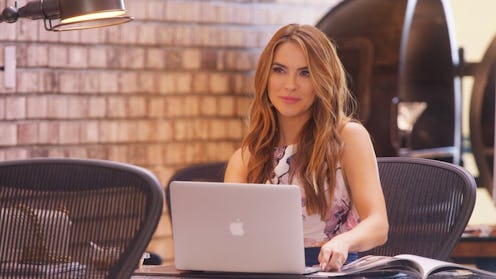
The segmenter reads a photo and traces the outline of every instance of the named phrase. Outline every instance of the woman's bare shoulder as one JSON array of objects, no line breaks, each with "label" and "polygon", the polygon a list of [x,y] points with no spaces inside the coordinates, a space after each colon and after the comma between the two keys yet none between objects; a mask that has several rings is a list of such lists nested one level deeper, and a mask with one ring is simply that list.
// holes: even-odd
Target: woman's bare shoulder
[{"label": "woman's bare shoulder", "polygon": [[342,128],[340,132],[341,136],[346,140],[348,138],[360,137],[364,137],[368,138],[369,134],[367,130],[361,123],[354,121],[350,121],[346,123],[345,123]]},{"label": "woman's bare shoulder", "polygon": [[232,155],[229,161],[229,162],[233,161],[239,163],[247,163],[249,159],[250,155],[250,152],[245,148],[238,148]]},{"label": "woman's bare shoulder", "polygon": [[225,182],[245,182],[247,173],[247,167],[250,154],[248,150],[240,148],[234,152],[229,160],[226,170],[225,176],[224,178]]},{"label": "woman's bare shoulder", "polygon": [[349,162],[354,162],[359,158],[359,160],[363,160],[366,158],[371,159],[375,157],[375,153],[373,145],[372,140],[367,130],[361,123],[355,122],[349,122],[342,128],[341,133],[341,138],[344,145],[343,148],[341,158],[344,163]]}]

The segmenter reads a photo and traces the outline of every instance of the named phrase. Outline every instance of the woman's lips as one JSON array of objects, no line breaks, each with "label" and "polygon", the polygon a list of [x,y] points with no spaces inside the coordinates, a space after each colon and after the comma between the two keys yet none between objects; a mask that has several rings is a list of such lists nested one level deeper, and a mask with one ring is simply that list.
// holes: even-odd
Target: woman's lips
[{"label": "woman's lips", "polygon": [[299,98],[287,96],[281,96],[280,98],[284,103],[291,104],[297,103],[299,100]]}]

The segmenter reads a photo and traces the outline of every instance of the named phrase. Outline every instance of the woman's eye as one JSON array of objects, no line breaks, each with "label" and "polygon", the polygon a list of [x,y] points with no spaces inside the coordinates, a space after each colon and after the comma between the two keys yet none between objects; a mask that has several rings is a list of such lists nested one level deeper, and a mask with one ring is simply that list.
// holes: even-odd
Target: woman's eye
[{"label": "woman's eye", "polygon": [[274,66],[273,68],[272,66],[272,71],[276,73],[283,73],[285,72],[283,68],[279,66]]},{"label": "woman's eye", "polygon": [[301,76],[308,77],[310,76],[310,71],[308,70],[302,70],[300,73]]}]

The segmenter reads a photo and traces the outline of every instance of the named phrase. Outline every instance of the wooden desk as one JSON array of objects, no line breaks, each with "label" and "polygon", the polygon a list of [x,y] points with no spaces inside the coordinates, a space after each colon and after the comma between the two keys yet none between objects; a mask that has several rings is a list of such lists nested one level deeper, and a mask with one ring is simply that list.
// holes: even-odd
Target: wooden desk
[{"label": "wooden desk", "polygon": [[462,237],[453,251],[451,255],[452,259],[456,262],[462,264],[467,264],[474,265],[478,268],[495,272],[496,270],[496,235],[492,232],[489,236],[475,237]]},{"label": "wooden desk", "polygon": [[496,272],[496,237],[488,237],[484,238],[470,238],[462,239],[457,245],[453,251],[451,255],[452,260],[457,263],[467,265],[471,265],[481,269],[489,271]]},{"label": "wooden desk", "polygon": [[468,262],[483,258],[488,259],[493,258],[496,265],[496,208],[492,199],[486,188],[477,188],[477,197],[474,209],[464,234],[455,248],[451,255],[452,258],[461,262]]},{"label": "wooden desk", "polygon": [[463,258],[495,258],[496,261],[496,237],[485,237],[475,238],[470,237],[468,238],[462,238],[457,245],[453,251],[451,255],[454,258],[460,259]]}]

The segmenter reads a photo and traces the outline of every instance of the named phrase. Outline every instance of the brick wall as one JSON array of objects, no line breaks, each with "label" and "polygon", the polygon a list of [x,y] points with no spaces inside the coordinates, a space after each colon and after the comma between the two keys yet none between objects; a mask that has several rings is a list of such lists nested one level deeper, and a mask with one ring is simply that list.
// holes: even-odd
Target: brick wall
[{"label": "brick wall", "polygon": [[[192,163],[226,160],[238,146],[245,130],[245,119],[252,89],[253,72],[259,52],[273,32],[283,24],[294,22],[313,24],[339,0],[126,0],[128,12],[136,19],[126,24],[107,28],[57,33],[44,31],[43,22],[22,19],[13,24],[0,23],[0,66],[4,61],[4,46],[15,46],[17,55],[16,88],[4,88],[4,74],[0,71],[0,160],[47,156],[52,157],[76,157],[106,159],[141,165],[153,171],[164,185],[176,169]],[[148,249],[159,254],[168,262],[173,261],[173,251],[169,221],[165,214]],[[3,0],[0,8],[14,4],[13,0]]]}]

